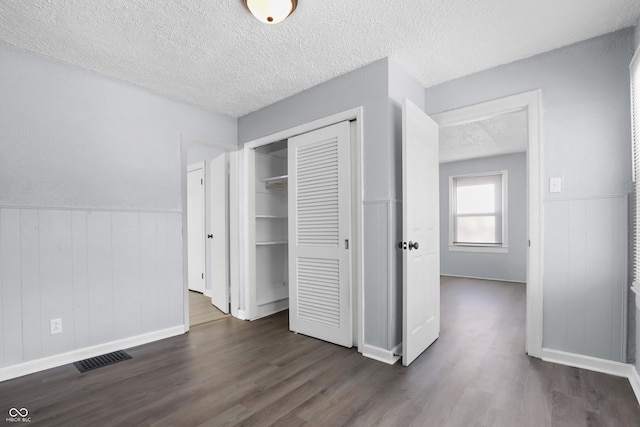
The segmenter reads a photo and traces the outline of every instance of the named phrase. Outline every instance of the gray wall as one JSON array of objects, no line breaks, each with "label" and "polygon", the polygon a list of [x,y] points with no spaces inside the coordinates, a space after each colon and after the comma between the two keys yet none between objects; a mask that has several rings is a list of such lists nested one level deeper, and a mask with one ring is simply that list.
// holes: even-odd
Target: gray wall
[{"label": "gray wall", "polygon": [[[182,242],[180,137],[182,133],[236,145],[237,120],[156,95],[131,85],[0,43],[0,148],[0,332],[0,367],[1,367],[183,324]],[[63,334],[49,335],[49,319],[58,317],[63,319]]]},{"label": "gray wall", "polygon": [[[582,227],[602,236],[614,231],[608,221],[614,217],[617,207],[611,195],[627,194],[631,183],[629,92],[628,66],[633,50],[633,31],[627,29],[475,74],[426,89],[427,113],[436,113],[535,89],[542,89],[543,105],[544,231],[544,347],[619,360],[625,358],[612,336],[621,336],[623,322],[618,319],[623,311],[624,270],[609,255],[602,260],[596,260],[585,254],[586,241],[556,232],[567,225],[568,210],[577,202],[584,204],[572,213],[583,219]],[[609,207],[601,206],[601,216],[584,220],[584,205],[596,199],[612,201]],[[563,177],[563,191],[554,195],[547,192],[549,177]],[[622,242],[609,241],[618,256],[626,250],[626,236]],[[602,323],[595,335],[585,327]],[[586,264],[598,271],[594,272],[583,270]],[[581,273],[573,277],[567,277],[573,270]],[[566,253],[554,254],[565,245]],[[574,229],[571,235],[580,236],[580,230]],[[571,261],[554,256],[571,256]],[[579,283],[581,278],[589,278],[588,282]]]},{"label": "gray wall", "polygon": [[238,119],[238,139],[240,144],[283,130],[360,106],[364,106],[364,200],[389,199],[390,168],[389,157],[387,104],[388,90],[388,59],[383,59],[314,87]]},{"label": "gray wall", "polygon": [[[440,164],[440,235],[441,243],[440,248],[441,274],[446,275],[470,277],[520,282],[526,282],[527,217],[526,206],[526,153],[497,156]],[[494,171],[503,170],[508,170],[507,219],[508,253],[493,253],[461,252],[449,251],[449,177],[459,175]]]},{"label": "gray wall", "polygon": [[364,227],[364,267],[365,343],[383,347],[388,346],[389,326],[389,300],[388,295],[389,255],[387,239],[390,221],[388,211],[378,207],[391,204],[390,193],[391,170],[389,134],[388,91],[388,60],[384,59],[343,75],[298,94],[240,118],[238,122],[239,140],[241,144],[266,135],[360,106],[363,106],[363,171],[364,201],[363,205]]},{"label": "gray wall", "polygon": [[400,102],[402,97],[407,96],[420,106],[424,106],[424,89],[391,61],[383,59],[305,91],[282,101],[240,118],[238,122],[239,142],[245,143],[256,138],[353,108],[363,106],[364,145],[363,149],[364,201],[363,206],[364,226],[364,295],[365,317],[364,340],[367,345],[390,349],[401,341],[401,277],[398,271],[398,254],[393,245],[402,227],[398,216],[401,193],[401,182],[398,174],[401,163],[400,150]]}]

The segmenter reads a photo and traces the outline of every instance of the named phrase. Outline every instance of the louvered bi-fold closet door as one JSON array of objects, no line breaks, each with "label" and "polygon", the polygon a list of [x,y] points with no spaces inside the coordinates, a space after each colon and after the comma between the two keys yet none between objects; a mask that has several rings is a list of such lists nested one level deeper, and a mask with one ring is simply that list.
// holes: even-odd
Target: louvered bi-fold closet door
[{"label": "louvered bi-fold closet door", "polygon": [[351,248],[350,227],[351,223],[350,202],[351,197],[350,180],[350,122],[343,122],[291,138],[288,142],[289,203],[289,294],[290,330],[347,347],[352,347],[352,325],[350,280]]}]

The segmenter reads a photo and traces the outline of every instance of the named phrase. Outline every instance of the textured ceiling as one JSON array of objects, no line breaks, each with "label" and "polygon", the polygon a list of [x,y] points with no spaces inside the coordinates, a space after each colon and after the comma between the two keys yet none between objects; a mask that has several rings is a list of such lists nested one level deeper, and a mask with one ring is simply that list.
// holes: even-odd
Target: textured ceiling
[{"label": "textured ceiling", "polygon": [[640,0],[431,0],[396,1],[382,0],[301,0],[294,14],[278,26],[262,24],[247,12],[241,0],[0,0],[0,40],[147,88],[152,91],[194,103],[213,111],[240,116],[381,58],[389,56],[427,87],[448,80],[633,25],[640,12]]},{"label": "textured ceiling", "polygon": [[440,163],[483,157],[514,153],[526,151],[528,144],[526,111],[517,112],[504,114],[493,118],[451,127],[444,127],[440,129]]}]

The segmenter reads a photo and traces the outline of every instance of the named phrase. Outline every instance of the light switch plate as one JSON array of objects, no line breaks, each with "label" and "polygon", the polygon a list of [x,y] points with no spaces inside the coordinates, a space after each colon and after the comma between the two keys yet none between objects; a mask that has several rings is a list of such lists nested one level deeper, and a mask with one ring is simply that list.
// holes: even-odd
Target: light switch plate
[{"label": "light switch plate", "polygon": [[554,178],[550,178],[549,185],[549,192],[552,193],[559,193],[561,192],[562,182],[562,178],[560,177],[552,177]]}]

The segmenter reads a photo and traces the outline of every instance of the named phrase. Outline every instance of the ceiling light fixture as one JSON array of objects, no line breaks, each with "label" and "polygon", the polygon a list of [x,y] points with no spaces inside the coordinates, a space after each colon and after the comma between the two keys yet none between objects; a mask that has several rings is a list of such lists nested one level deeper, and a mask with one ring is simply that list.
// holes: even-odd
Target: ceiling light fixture
[{"label": "ceiling light fixture", "polygon": [[276,24],[282,21],[294,12],[297,5],[297,0],[243,0],[246,7],[258,20],[268,24]]}]

